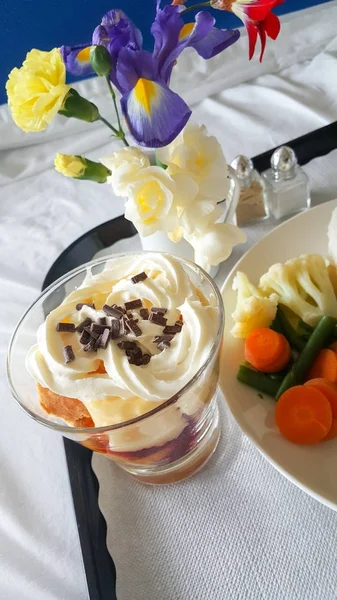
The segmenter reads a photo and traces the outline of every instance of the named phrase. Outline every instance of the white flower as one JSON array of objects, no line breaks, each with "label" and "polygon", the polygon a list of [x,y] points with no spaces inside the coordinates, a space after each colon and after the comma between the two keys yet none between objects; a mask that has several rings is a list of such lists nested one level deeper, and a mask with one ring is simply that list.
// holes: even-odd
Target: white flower
[{"label": "white flower", "polygon": [[177,242],[184,238],[191,244],[195,251],[195,261],[209,272],[211,265],[216,265],[227,259],[235,245],[246,241],[245,234],[232,225],[217,222],[221,216],[221,209],[217,204],[227,196],[229,188],[227,164],[220,145],[214,136],[208,136],[205,127],[190,123],[169,146],[157,150],[157,157],[168,169],[151,165],[148,156],[138,148],[132,147],[124,148],[100,160],[112,172],[107,181],[111,184],[116,195],[126,197],[125,217],[133,222],[140,234],[145,237],[159,231],[166,232],[172,241]]},{"label": "white flower", "polygon": [[132,184],[139,171],[150,166],[150,162],[148,156],[138,148],[134,147],[125,147],[116,152],[113,153],[100,159],[101,163],[112,171],[111,176],[107,178],[107,183],[111,184],[114,192],[118,196],[128,196],[128,191],[130,184]]},{"label": "white flower", "polygon": [[206,199],[214,205],[226,198],[229,188],[229,181],[227,175],[227,163],[220,144],[214,136],[209,136],[204,125],[200,126],[193,122],[189,122],[173,142],[167,146],[156,151],[157,156],[162,163],[168,166],[168,171],[172,173],[177,171],[177,168],[192,175],[199,187],[199,192],[197,197],[197,201]]},{"label": "white flower", "polygon": [[181,175],[176,179],[170,176],[168,172],[160,167],[155,166],[151,166],[139,170],[128,186],[128,199],[125,206],[125,217],[133,222],[135,226],[142,236],[147,236],[158,231],[172,232],[179,224],[179,219],[178,208],[185,198],[188,203],[195,198],[198,188],[193,180],[187,175]]},{"label": "white flower", "polygon": [[222,223],[214,223],[212,226],[211,224],[204,230],[195,231],[191,236],[185,233],[184,238],[193,246],[195,253],[195,262],[209,272],[211,265],[217,265],[227,259],[230,255],[234,246],[246,241],[246,234],[233,225]]}]

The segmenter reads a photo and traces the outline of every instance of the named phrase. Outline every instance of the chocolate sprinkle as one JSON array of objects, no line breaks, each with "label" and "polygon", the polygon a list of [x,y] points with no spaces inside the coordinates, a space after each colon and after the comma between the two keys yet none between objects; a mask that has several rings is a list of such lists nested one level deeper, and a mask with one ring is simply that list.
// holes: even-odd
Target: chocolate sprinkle
[{"label": "chocolate sprinkle", "polygon": [[91,339],[91,336],[89,332],[84,330],[81,335],[80,339],[79,340],[82,345],[84,345],[88,344]]},{"label": "chocolate sprinkle", "polygon": [[111,323],[111,337],[112,339],[116,339],[121,336],[121,329],[122,321],[117,319],[113,319]]},{"label": "chocolate sprinkle", "polygon": [[148,278],[145,272],[144,271],[136,275],[131,278],[131,281],[135,284]]},{"label": "chocolate sprinkle", "polygon": [[150,361],[151,359],[151,355],[149,354],[144,354],[142,358],[142,363],[143,365],[147,365]]},{"label": "chocolate sprinkle", "polygon": [[59,322],[58,324],[57,322],[56,330],[59,332],[75,332],[75,324],[73,323],[67,323]]},{"label": "chocolate sprinkle", "polygon": [[134,359],[138,358],[142,356],[142,352],[140,348],[136,346],[135,348],[126,350],[125,352],[127,357],[129,358],[133,357]]},{"label": "chocolate sprinkle", "polygon": [[131,341],[122,341],[117,344],[120,349],[125,350],[130,350],[138,347],[136,343]]},{"label": "chocolate sprinkle", "polygon": [[97,351],[97,350],[101,345],[102,334],[100,334],[98,338],[95,340],[94,341],[93,350],[96,351]]},{"label": "chocolate sprinkle", "polygon": [[92,338],[90,340],[86,346],[84,346],[83,350],[86,352],[92,351],[96,350],[96,349],[95,345],[97,340],[96,340]]},{"label": "chocolate sprinkle", "polygon": [[84,332],[83,331],[86,327],[90,327],[91,323],[92,323],[92,319],[88,317],[82,321],[76,328],[76,331],[80,333]]},{"label": "chocolate sprinkle", "polygon": [[111,332],[110,331],[108,328],[105,328],[99,339],[99,346],[104,349],[106,349],[109,341],[110,339]]},{"label": "chocolate sprinkle", "polygon": [[171,345],[170,341],[166,340],[162,340],[159,344],[158,342],[157,348],[162,351],[170,347]]},{"label": "chocolate sprinkle", "polygon": [[134,319],[133,315],[131,314],[133,313],[126,313],[126,315],[127,319],[136,321],[137,323],[138,321],[138,319]]},{"label": "chocolate sprinkle", "polygon": [[151,312],[156,313],[162,314],[163,315],[167,312],[167,308],[156,307],[152,307],[151,310]]},{"label": "chocolate sprinkle", "polygon": [[103,307],[103,311],[104,311],[106,315],[115,317],[116,318],[121,318],[123,314],[123,312],[114,306],[110,306],[106,304]]},{"label": "chocolate sprinkle", "polygon": [[162,316],[162,314],[154,312],[151,312],[149,317],[149,321],[153,322],[155,324],[165,327],[166,323],[167,323],[167,319]]},{"label": "chocolate sprinkle", "polygon": [[95,307],[94,303],[78,303],[76,306],[76,310],[78,311],[82,309],[83,306],[87,306],[91,308],[95,309]]},{"label": "chocolate sprinkle", "polygon": [[175,322],[175,325],[181,329],[182,329],[183,325],[183,322],[180,320],[179,320]]},{"label": "chocolate sprinkle", "polygon": [[125,334],[125,317],[124,317],[119,321],[120,323],[120,329],[119,336],[121,336]]},{"label": "chocolate sprinkle", "polygon": [[148,320],[149,318],[149,312],[147,308],[143,308],[138,312],[140,312],[140,316],[141,316],[143,320]]},{"label": "chocolate sprinkle", "polygon": [[125,323],[127,327],[136,337],[139,337],[142,333],[142,331],[135,321],[131,320],[129,320]]},{"label": "chocolate sprinkle", "polygon": [[100,333],[96,332],[91,330],[91,326],[89,327],[85,327],[84,330],[85,332],[89,333],[90,336],[95,340],[97,340],[100,335]]},{"label": "chocolate sprinkle", "polygon": [[92,334],[95,333],[102,334],[105,328],[105,326],[97,323],[92,323],[90,329],[90,330]]},{"label": "chocolate sprinkle", "polygon": [[161,336],[155,336],[154,340],[154,343],[159,343],[165,341],[171,342],[174,336],[172,335],[163,335]]},{"label": "chocolate sprinkle", "polygon": [[141,299],[138,299],[134,300],[124,303],[125,309],[128,310],[139,308],[143,307],[142,306],[142,301]]},{"label": "chocolate sprinkle", "polygon": [[97,323],[100,325],[106,326],[107,322],[106,324],[106,317],[100,317],[99,319],[98,317]]},{"label": "chocolate sprinkle", "polygon": [[115,304],[110,305],[113,307],[111,308],[116,308],[118,310],[122,313],[124,314],[126,311],[122,306],[118,306],[118,305],[114,303]]},{"label": "chocolate sprinkle", "polygon": [[71,345],[67,345],[63,347],[63,353],[64,361],[66,364],[75,360],[75,356]]},{"label": "chocolate sprinkle", "polygon": [[137,366],[139,366],[143,364],[143,356],[141,351],[138,347],[138,352],[137,352],[127,351],[128,360],[129,364],[133,364]]},{"label": "chocolate sprinkle", "polygon": [[166,326],[163,331],[164,334],[175,334],[180,332],[182,328],[183,327],[181,327],[177,325],[172,325],[174,326]]}]

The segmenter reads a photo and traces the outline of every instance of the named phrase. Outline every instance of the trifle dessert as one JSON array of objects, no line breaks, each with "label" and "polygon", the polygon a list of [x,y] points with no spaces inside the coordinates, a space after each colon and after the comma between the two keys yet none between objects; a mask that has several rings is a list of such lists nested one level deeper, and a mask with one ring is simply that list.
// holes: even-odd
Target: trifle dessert
[{"label": "trifle dessert", "polygon": [[[142,253],[114,257],[90,264],[81,271],[83,280],[79,285],[68,275],[62,289],[64,300],[50,311],[37,329],[37,341],[26,353],[25,367],[36,386],[37,399],[47,419],[57,426],[65,426],[64,434],[113,459],[131,473],[148,482],[173,481],[189,475],[202,465],[215,448],[219,435],[217,406],[214,398],[218,379],[218,356],[223,324],[223,312],[220,294],[208,276],[192,263],[160,253]],[[48,298],[43,305],[45,310],[49,302]]]}]

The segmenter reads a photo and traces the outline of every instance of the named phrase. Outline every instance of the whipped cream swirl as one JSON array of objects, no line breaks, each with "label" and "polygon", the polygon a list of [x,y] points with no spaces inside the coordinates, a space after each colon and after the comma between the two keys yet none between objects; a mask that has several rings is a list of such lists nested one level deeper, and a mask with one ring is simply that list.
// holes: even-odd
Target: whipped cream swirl
[{"label": "whipped cream swirl", "polygon": [[[104,425],[124,421],[144,413],[171,397],[187,384],[207,359],[216,338],[219,321],[215,298],[205,299],[191,281],[181,264],[174,257],[158,254],[117,256],[106,262],[103,272],[94,275],[89,267],[82,285],[68,295],[59,307],[52,311],[37,332],[37,344],[32,347],[27,355],[26,366],[33,378],[43,386],[60,395],[81,400],[86,406],[96,425]],[[84,352],[77,333],[61,332],[56,331],[57,322],[66,321],[79,325],[87,316],[95,320],[105,314],[102,310],[103,304],[120,305],[139,298],[149,310],[152,306],[166,308],[167,325],[173,325],[181,314],[184,322],[181,332],[174,336],[170,347],[160,352],[154,342],[154,337],[163,334],[163,327],[146,320],[138,320],[143,334],[137,338],[131,333],[121,339],[136,340],[144,353],[152,354],[151,360],[147,365],[139,366],[129,363],[124,351],[117,346],[120,339],[110,341],[106,349],[100,349],[96,352]],[[76,360],[64,364],[63,347],[68,344],[72,346]],[[145,280],[133,284],[131,277],[143,271],[148,275]],[[76,305],[82,302],[93,302],[97,310],[85,305],[77,312]],[[106,373],[96,372],[104,362]],[[139,318],[139,312],[131,311],[135,318]]]}]

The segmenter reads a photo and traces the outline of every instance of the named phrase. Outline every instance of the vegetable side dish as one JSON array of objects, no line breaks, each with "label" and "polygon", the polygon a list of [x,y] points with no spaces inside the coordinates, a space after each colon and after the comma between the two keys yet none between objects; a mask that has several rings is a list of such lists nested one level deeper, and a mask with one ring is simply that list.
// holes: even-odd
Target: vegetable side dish
[{"label": "vegetable side dish", "polygon": [[[283,436],[294,443],[309,444],[330,440],[337,436],[337,267],[333,260],[329,260],[320,255],[308,254],[271,266],[266,274],[262,275],[257,286],[250,282],[246,274],[238,271],[233,284],[233,289],[237,290],[237,306],[232,316],[234,320],[233,336],[245,339],[245,361],[240,365],[237,376],[240,382],[274,398],[277,402],[275,410],[276,425]],[[333,214],[329,227],[329,253],[333,258],[337,257],[337,209]]]}]

